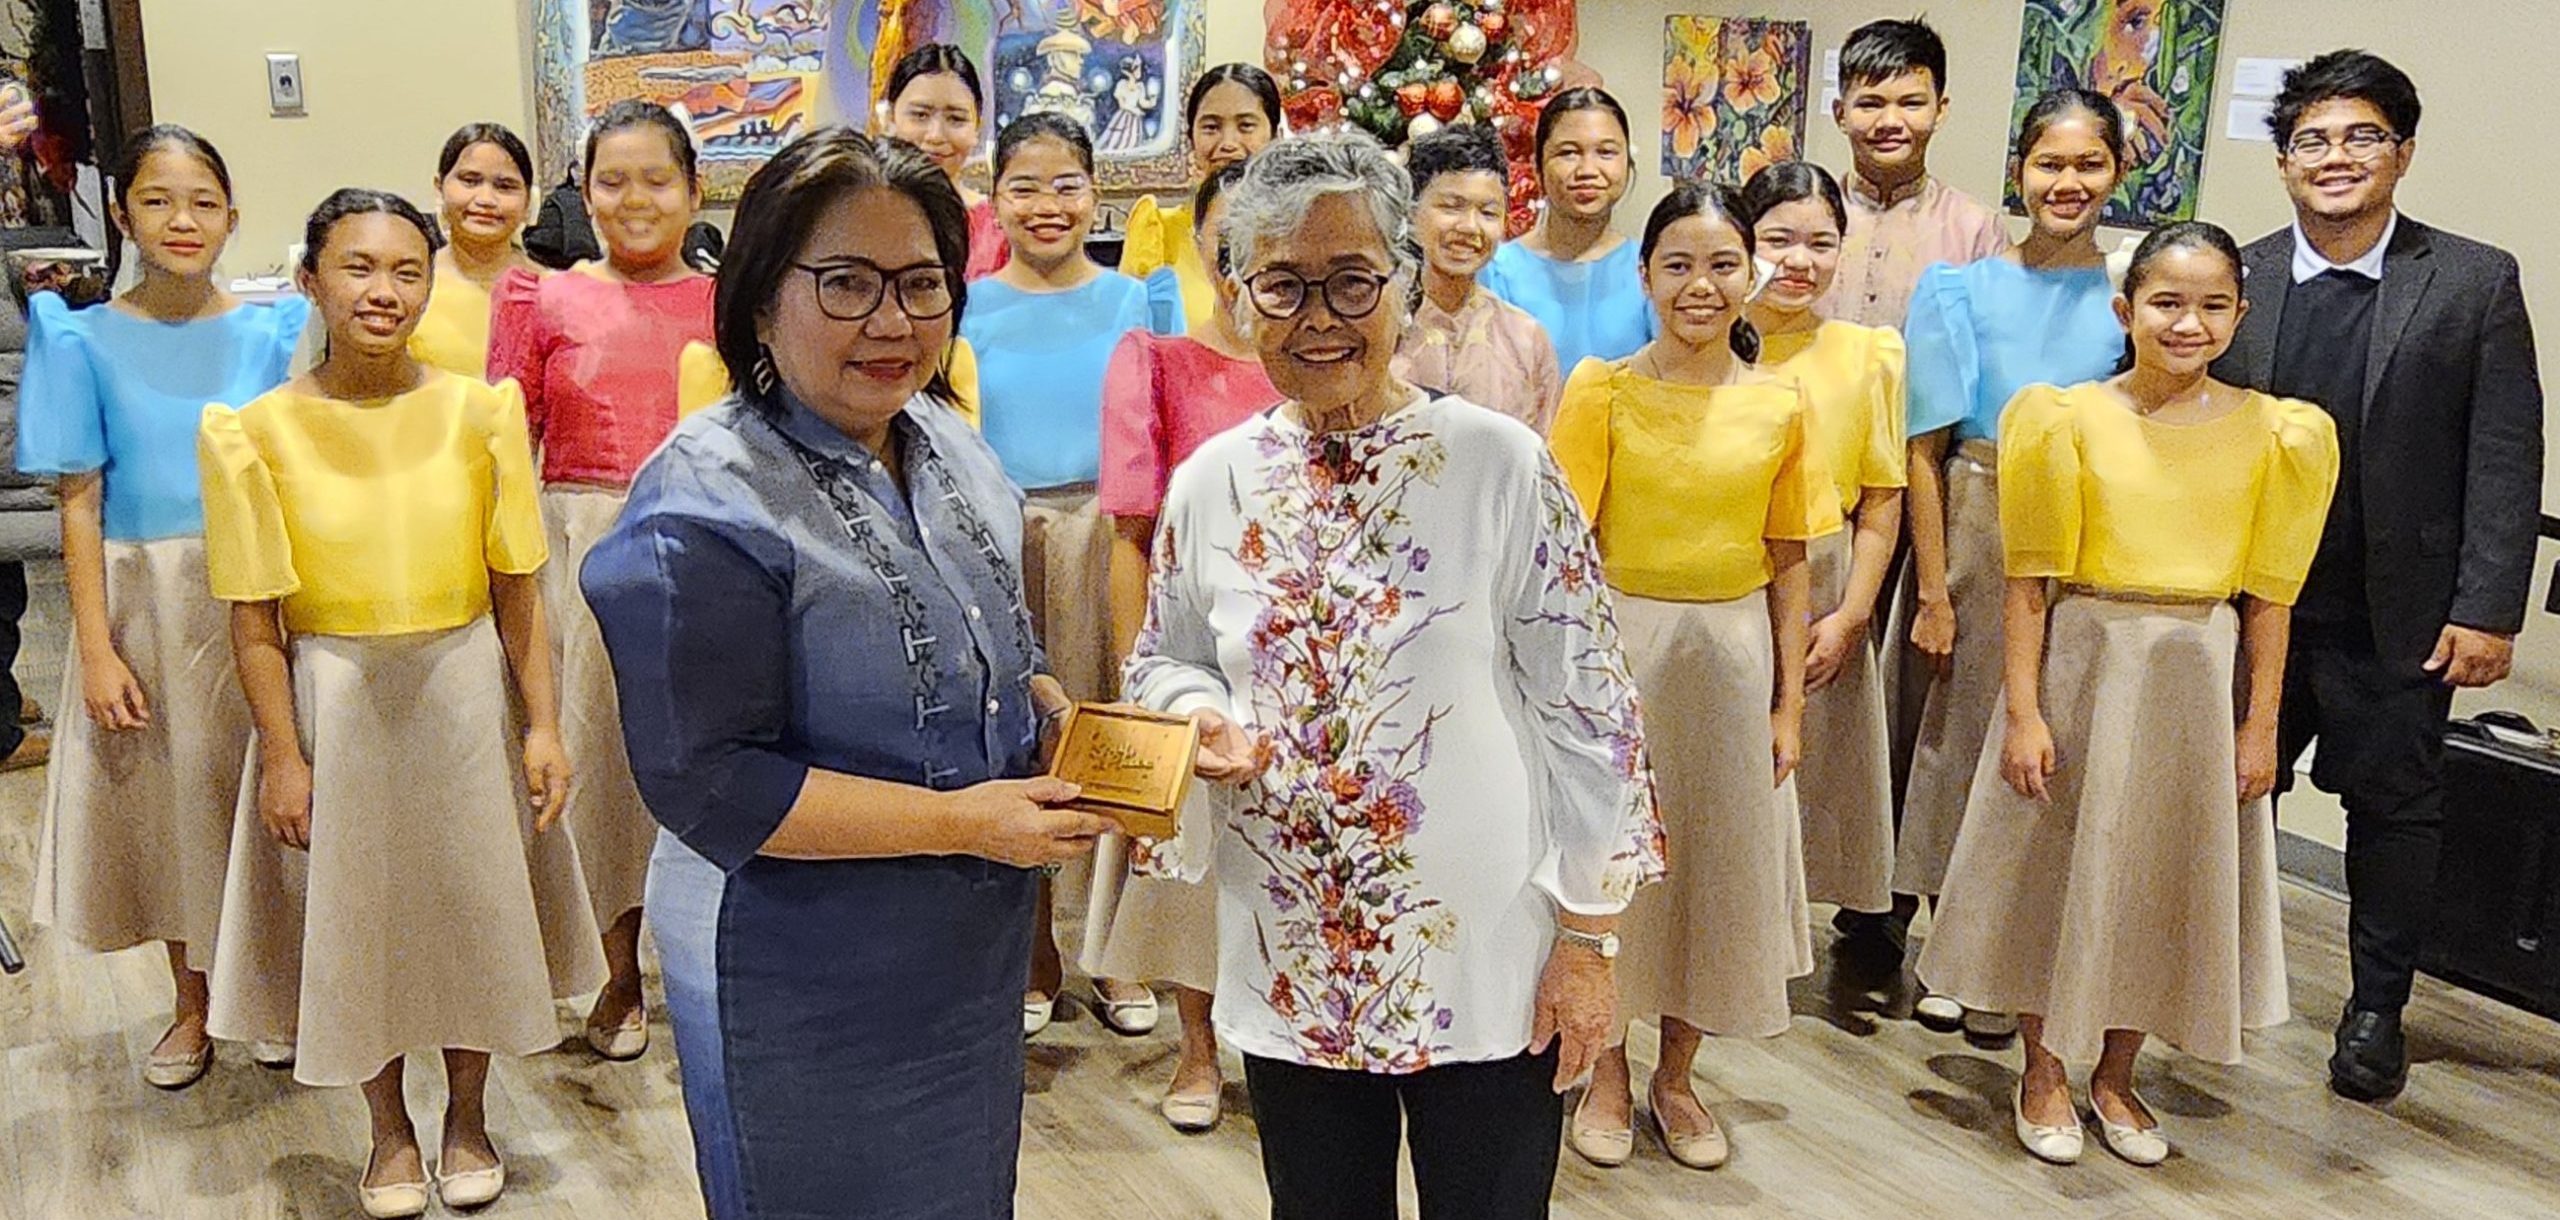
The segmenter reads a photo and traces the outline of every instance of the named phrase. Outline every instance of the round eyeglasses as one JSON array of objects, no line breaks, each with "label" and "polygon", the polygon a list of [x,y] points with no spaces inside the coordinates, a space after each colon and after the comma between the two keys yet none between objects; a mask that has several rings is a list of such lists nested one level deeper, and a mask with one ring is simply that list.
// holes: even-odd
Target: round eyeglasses
[{"label": "round eyeglasses", "polygon": [[1329,312],[1346,321],[1366,318],[1378,308],[1391,277],[1356,267],[1342,269],[1315,281],[1287,269],[1270,268],[1245,279],[1244,286],[1256,310],[1266,318],[1277,321],[1292,319],[1302,313],[1308,302],[1320,294]]}]

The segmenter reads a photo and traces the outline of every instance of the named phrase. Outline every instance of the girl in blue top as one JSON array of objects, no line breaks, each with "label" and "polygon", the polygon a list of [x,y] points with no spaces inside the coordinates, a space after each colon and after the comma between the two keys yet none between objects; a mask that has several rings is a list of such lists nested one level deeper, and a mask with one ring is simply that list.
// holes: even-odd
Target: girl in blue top
[{"label": "girl in blue top", "polygon": [[[983,434],[1010,479],[1028,495],[1021,556],[1036,627],[1052,672],[1075,700],[1110,698],[1118,668],[1111,645],[1107,589],[1111,527],[1097,507],[1103,382],[1110,358],[1123,335],[1138,328],[1180,334],[1182,311],[1177,284],[1168,276],[1149,284],[1100,267],[1084,253],[1095,210],[1092,148],[1085,129],[1060,114],[1034,112],[1005,127],[996,142],[993,199],[1011,254],[1002,270],[972,284],[960,334],[977,353]],[[1024,1002],[1026,1037],[1047,1026],[1064,974],[1044,894]],[[1136,984],[1097,979],[1104,1010],[1132,1016],[1117,1028],[1140,1034],[1153,1028],[1152,995]],[[1096,901],[1116,903],[1116,893],[1104,893]]]},{"label": "girl in blue top", "polygon": [[1577,87],[1556,95],[1539,116],[1536,137],[1545,210],[1537,228],[1498,249],[1481,276],[1484,288],[1529,313],[1543,325],[1555,347],[1560,368],[1571,370],[1586,356],[1609,360],[1625,358],[1657,336],[1657,319],[1639,279],[1640,260],[1637,245],[1614,227],[1614,209],[1627,192],[1632,176],[1628,117],[1619,102],[1601,88]]},{"label": "girl in blue top", "polygon": [[[1933,670],[1912,753],[1893,884],[1898,895],[1929,897],[1939,893],[2003,679],[2000,628],[2004,582],[1996,483],[1996,435],[2000,413],[2018,391],[2032,384],[2070,385],[2109,375],[2125,345],[2113,313],[2111,281],[2095,236],[2103,206],[2120,181],[2123,132],[2119,110],[2103,94],[2060,88],[2042,96],[2028,111],[2015,141],[2015,173],[2033,227],[2007,254],[1961,266],[1933,264],[1918,281],[1905,328],[1908,352],[1909,514],[1915,584],[1908,602],[1911,643]],[[2005,1015],[1969,1014],[1944,997],[1923,996],[1915,1012],[1923,1022],[1947,1031],[1962,1023],[1977,1035],[1999,1039],[2015,1029]],[[1907,917],[1917,903],[1896,900]]]},{"label": "girl in blue top", "polygon": [[149,941],[165,941],[176,995],[175,1020],[149,1055],[145,1081],[170,1090],[199,1080],[210,1063],[206,973],[221,908],[232,822],[252,730],[246,705],[233,681],[228,609],[210,596],[194,435],[207,402],[244,402],[282,383],[309,310],[303,299],[245,304],[222,287],[214,269],[237,222],[226,164],[212,145],[182,127],[156,126],[140,134],[115,175],[114,219],[140,250],[142,280],[112,303],[75,312],[54,294],[33,295],[15,462],[24,473],[59,475],[64,559],[75,637],[66,659],[61,707],[85,710],[64,716],[47,787],[35,899],[36,918],[90,951],[111,952]]}]

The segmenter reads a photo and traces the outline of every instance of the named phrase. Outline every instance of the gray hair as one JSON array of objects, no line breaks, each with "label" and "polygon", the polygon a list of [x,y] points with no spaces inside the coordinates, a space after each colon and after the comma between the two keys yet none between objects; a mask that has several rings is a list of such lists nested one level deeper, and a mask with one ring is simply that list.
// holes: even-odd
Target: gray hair
[{"label": "gray hair", "polygon": [[1222,228],[1237,279],[1248,273],[1265,244],[1293,232],[1319,199],[1336,194],[1355,194],[1367,208],[1396,273],[1410,280],[1419,267],[1410,232],[1413,188],[1409,174],[1374,138],[1353,129],[1293,134],[1272,142],[1248,161],[1242,178],[1226,193],[1227,209]]}]

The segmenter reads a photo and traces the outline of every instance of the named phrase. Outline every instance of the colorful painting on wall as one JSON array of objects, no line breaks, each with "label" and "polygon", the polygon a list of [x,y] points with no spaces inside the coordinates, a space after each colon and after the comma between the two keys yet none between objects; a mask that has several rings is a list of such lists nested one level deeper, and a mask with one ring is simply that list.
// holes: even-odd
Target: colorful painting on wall
[{"label": "colorful painting on wall", "polygon": [[1695,15],[1672,15],[1665,20],[1661,166],[1666,177],[1743,183],[1771,162],[1795,159],[1803,143],[1808,110],[1811,34],[1808,22]]},{"label": "colorful painting on wall", "polygon": [[617,101],[636,97],[685,108],[702,143],[706,193],[715,202],[735,201],[749,175],[780,146],[813,127],[833,122],[871,128],[890,70],[908,51],[938,41],[966,48],[989,78],[988,145],[1004,121],[1035,110],[1055,110],[1079,119],[1095,134],[1102,186],[1123,191],[1181,186],[1189,176],[1178,116],[1183,93],[1200,70],[1205,43],[1205,0],[536,0],[538,145],[547,182],[567,176],[589,119]]},{"label": "colorful painting on wall", "polygon": [[[2196,213],[2213,84],[2224,21],[2225,0],[2026,0],[2011,129],[2041,93],[2056,87],[2082,86],[2114,98],[2125,116],[2132,169],[2103,212],[2105,224],[2144,229],[2192,219]],[[2012,212],[2024,214],[2012,177],[2005,202]]]}]

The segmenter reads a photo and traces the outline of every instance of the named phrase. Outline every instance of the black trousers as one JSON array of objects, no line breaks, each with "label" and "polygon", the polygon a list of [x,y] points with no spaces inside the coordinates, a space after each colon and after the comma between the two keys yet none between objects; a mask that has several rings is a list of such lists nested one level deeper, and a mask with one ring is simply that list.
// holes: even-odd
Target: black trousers
[{"label": "black trousers", "polygon": [[1492,1062],[1451,1064],[1401,1076],[1315,1068],[1246,1055],[1246,1072],[1272,1204],[1271,1220],[1395,1220],[1399,1145],[1409,1140],[1422,1220],[1546,1220],[1557,1167],[1563,1117],[1562,1099],[1552,1089],[1556,1050]]},{"label": "black trousers", "polygon": [[2314,738],[2320,743],[2311,774],[2315,786],[2339,796],[2347,814],[2346,870],[2350,901],[2349,942],[2354,1008],[2396,1014],[2406,1005],[2432,914],[2442,836],[2445,764],[2442,736],[2453,692],[2434,675],[2394,672],[2358,634],[2307,629],[2296,636],[2288,658],[2280,724],[2279,782],[2289,784],[2294,764]]},{"label": "black trousers", "polygon": [[13,753],[28,735],[18,722],[24,695],[13,672],[22,641],[20,621],[28,608],[29,593],[24,562],[0,562],[0,758]]}]

